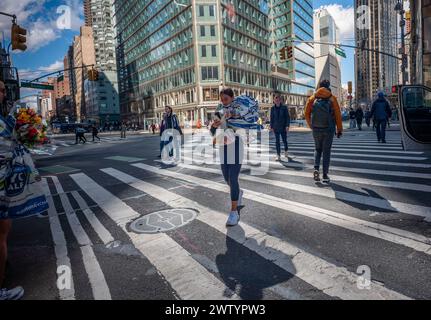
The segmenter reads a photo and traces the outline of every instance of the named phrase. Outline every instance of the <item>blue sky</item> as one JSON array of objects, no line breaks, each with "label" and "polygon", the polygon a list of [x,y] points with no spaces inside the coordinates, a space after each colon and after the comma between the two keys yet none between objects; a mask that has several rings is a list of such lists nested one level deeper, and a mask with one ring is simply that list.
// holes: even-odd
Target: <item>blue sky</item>
[{"label": "blue sky", "polygon": [[[83,23],[82,0],[2,0],[2,11],[17,13],[18,19],[18,23],[28,29],[28,50],[23,53],[13,53],[13,63],[21,72],[21,79],[27,79],[33,78],[51,71],[54,71],[62,68],[62,60],[69,46],[72,42],[73,36],[77,34],[79,30],[79,26]],[[316,9],[322,6],[329,6],[330,13],[334,15],[344,37],[350,45],[353,34],[353,8],[352,10],[353,0],[314,0],[313,4]],[[354,72],[353,67],[353,50],[346,49],[347,59],[343,59],[342,68],[342,82],[344,84],[353,79]],[[71,9],[71,29],[59,30],[57,21],[61,14],[56,12],[60,5],[68,5]],[[10,22],[9,18],[0,16],[0,30],[4,31],[7,36],[9,34]]]}]

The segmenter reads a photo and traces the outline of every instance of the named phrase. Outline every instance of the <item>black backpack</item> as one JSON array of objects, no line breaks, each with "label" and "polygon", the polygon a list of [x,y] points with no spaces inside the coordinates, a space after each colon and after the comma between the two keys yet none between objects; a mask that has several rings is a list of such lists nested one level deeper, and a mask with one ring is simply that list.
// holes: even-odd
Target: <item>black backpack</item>
[{"label": "black backpack", "polygon": [[334,117],[332,105],[330,99],[317,99],[314,103],[312,110],[311,119],[312,129],[330,129],[334,127]]}]

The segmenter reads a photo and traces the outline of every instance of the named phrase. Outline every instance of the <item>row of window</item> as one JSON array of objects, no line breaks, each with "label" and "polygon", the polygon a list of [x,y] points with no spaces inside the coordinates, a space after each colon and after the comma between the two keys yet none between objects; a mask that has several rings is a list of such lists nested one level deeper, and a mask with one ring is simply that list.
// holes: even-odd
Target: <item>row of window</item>
[{"label": "row of window", "polygon": [[184,12],[166,24],[156,32],[148,36],[153,30],[148,30],[147,28],[143,28],[132,37],[124,42],[124,49],[126,53],[126,59],[134,60],[136,56],[141,55],[150,48],[154,48],[155,47],[179,31],[184,29],[191,25],[189,18],[191,19],[190,12]]},{"label": "row of window", "polygon": [[201,69],[201,79],[202,81],[211,80],[218,80],[219,78],[219,71],[218,66],[202,66]]},{"label": "row of window", "polygon": [[215,6],[213,5],[199,5],[198,8],[198,16],[201,17],[209,16],[210,17],[215,17]]},{"label": "row of window", "polygon": [[266,43],[268,43],[266,38],[264,44],[256,40],[252,37],[247,36],[240,33],[231,28],[225,27],[223,33],[223,38],[226,43],[233,46],[236,46],[245,50],[249,50],[256,54],[257,54],[263,57],[268,57],[269,47]]},{"label": "row of window", "polygon": [[[227,1],[227,5],[231,4],[233,7],[236,15],[235,19],[239,19],[237,21],[239,24],[241,16],[249,18],[256,23],[262,28],[266,29],[268,25],[268,18],[267,14],[261,11],[261,0],[256,1],[256,0],[252,1],[248,0],[249,1],[241,0],[233,0]],[[223,9],[223,18],[228,10],[233,10],[228,6],[224,6]]]},{"label": "row of window", "polygon": [[[192,33],[191,28],[175,36],[169,41],[158,47],[150,47],[150,43],[143,43],[142,46],[147,50],[151,48],[151,50],[136,60],[138,69],[143,68],[155,61],[162,59],[166,56],[178,51],[186,47],[191,45],[192,41]],[[126,59],[126,64],[128,63],[129,59]]]},{"label": "row of window", "polygon": [[170,57],[139,71],[139,75],[138,80],[141,82],[145,82],[163,75],[171,73],[188,66],[192,66],[194,63],[193,54],[193,50],[190,48],[188,48]]},{"label": "row of window", "polygon": [[227,46],[225,47],[224,56],[225,62],[228,64],[235,65],[244,68],[253,69],[258,72],[264,73],[269,71],[269,60],[260,58],[231,47]]},{"label": "row of window", "polygon": [[225,70],[225,76],[227,82],[231,82],[238,83],[244,85],[249,85],[257,87],[270,88],[270,77],[234,68],[228,67]]},{"label": "row of window", "polygon": [[242,32],[243,33],[255,38],[263,42],[266,42],[269,35],[268,28],[268,21],[262,26],[257,25],[256,23],[247,16],[248,18],[237,15],[236,16],[233,24],[226,8],[223,8],[223,23],[228,26]]}]

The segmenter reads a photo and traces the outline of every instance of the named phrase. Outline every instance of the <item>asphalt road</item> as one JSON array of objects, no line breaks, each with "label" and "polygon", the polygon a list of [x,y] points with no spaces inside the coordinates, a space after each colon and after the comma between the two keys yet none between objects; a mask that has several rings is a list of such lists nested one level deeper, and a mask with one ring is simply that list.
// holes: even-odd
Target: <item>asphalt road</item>
[{"label": "asphalt road", "polygon": [[[229,211],[228,192],[217,164],[209,163],[211,156],[193,155],[195,162],[190,161],[192,147],[187,140],[184,154],[186,162],[173,166],[162,164],[158,158],[159,146],[158,136],[130,136],[124,141],[115,136],[102,138],[102,142],[73,145],[73,137],[55,141],[57,148],[53,156],[36,156],[36,163],[44,177],[43,185],[49,195],[50,211],[44,215],[15,221],[9,243],[10,251],[6,286],[21,285],[26,289],[25,299],[408,299],[431,299],[431,193],[431,161],[428,153],[402,151],[398,131],[388,132],[387,145],[378,144],[372,131],[346,133],[334,146],[330,186],[315,184],[312,180],[312,141],[310,133],[293,133],[289,135],[291,159],[289,163],[273,161],[273,140],[262,155],[270,153],[272,157],[261,162],[268,165],[269,171],[262,175],[254,174],[259,165],[243,166],[240,183],[245,195],[239,226],[226,229],[225,222]],[[171,211],[153,214],[159,210],[189,208],[183,215]]]}]

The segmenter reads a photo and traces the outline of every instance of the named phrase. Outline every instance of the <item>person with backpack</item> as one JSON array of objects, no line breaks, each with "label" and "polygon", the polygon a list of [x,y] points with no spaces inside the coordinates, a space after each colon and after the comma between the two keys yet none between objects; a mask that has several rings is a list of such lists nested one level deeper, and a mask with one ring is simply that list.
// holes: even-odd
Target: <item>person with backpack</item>
[{"label": "person with backpack", "polygon": [[274,133],[276,140],[276,149],[277,155],[276,160],[281,162],[281,153],[280,136],[284,145],[285,157],[288,162],[288,149],[287,134],[289,130],[290,124],[290,117],[288,107],[282,103],[282,98],[278,93],[274,99],[274,104],[270,112],[270,130]]},{"label": "person with backpack", "polygon": [[308,125],[312,130],[313,137],[315,142],[314,171],[313,175],[316,182],[320,182],[320,173],[319,169],[322,156],[323,154],[323,183],[329,183],[330,179],[328,175],[330,163],[331,150],[334,136],[336,133],[337,139],[341,137],[343,132],[342,119],[340,107],[335,96],[332,95],[330,88],[330,83],[327,79],[320,83],[318,91],[308,99],[305,110],[305,118]]},{"label": "person with backpack", "polygon": [[392,112],[391,107],[383,92],[379,91],[377,97],[377,99],[373,102],[371,112],[371,116],[375,118],[376,130],[377,138],[378,142],[386,143],[386,128],[388,119],[392,116]]}]

